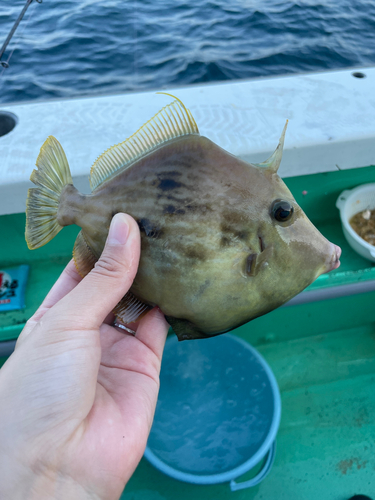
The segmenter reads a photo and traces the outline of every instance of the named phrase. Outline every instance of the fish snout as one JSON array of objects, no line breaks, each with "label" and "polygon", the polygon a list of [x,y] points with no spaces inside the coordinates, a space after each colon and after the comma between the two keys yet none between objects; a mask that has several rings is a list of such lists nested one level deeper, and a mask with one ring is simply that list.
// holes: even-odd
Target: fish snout
[{"label": "fish snout", "polygon": [[340,247],[334,244],[331,244],[333,248],[332,253],[329,260],[327,261],[326,266],[326,270],[322,273],[327,273],[338,268],[340,265],[340,258],[342,251]]}]

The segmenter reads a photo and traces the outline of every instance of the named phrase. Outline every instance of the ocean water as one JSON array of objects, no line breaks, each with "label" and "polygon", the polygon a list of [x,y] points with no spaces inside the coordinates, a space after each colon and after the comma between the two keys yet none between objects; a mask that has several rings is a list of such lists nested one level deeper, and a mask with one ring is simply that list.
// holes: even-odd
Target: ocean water
[{"label": "ocean water", "polygon": [[[0,68],[0,103],[155,89],[205,82],[232,80],[371,65],[375,65],[375,0],[369,0],[208,0],[66,0],[59,2],[52,0],[45,0],[40,4],[33,1],[2,59],[6,61],[11,54],[9,69]],[[0,44],[1,46],[26,0],[0,0]]]}]

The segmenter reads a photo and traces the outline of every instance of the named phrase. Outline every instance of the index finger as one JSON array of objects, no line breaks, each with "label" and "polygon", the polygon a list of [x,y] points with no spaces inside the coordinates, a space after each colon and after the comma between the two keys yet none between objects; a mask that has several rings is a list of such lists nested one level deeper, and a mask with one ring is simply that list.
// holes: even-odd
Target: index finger
[{"label": "index finger", "polygon": [[77,285],[82,279],[77,270],[73,258],[67,265],[56,282],[53,286],[41,305],[34,315],[34,317],[40,313],[45,312],[53,306],[66,295],[77,286]]}]

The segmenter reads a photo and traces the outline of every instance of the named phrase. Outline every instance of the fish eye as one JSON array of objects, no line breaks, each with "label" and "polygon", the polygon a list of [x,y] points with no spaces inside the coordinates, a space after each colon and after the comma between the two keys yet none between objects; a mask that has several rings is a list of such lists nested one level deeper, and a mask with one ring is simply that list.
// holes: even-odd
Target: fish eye
[{"label": "fish eye", "polygon": [[274,219],[279,222],[286,222],[292,217],[294,210],[293,206],[288,202],[283,200],[275,200],[272,206],[271,210],[271,214]]}]

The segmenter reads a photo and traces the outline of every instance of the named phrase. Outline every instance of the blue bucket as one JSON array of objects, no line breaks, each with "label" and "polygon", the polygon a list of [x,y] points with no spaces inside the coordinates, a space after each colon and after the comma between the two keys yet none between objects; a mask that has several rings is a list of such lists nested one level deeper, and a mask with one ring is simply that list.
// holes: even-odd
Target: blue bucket
[{"label": "blue bucket", "polygon": [[[246,342],[232,335],[226,334],[211,339],[190,341],[179,343],[174,336],[167,340],[162,363],[160,391],[153,424],[144,456],[162,472],[178,480],[196,484],[216,484],[230,481],[232,491],[254,486],[264,479],[271,469],[275,455],[275,440],[281,416],[281,400],[276,380],[269,366],[260,354]],[[250,480],[240,483],[235,482],[237,478],[262,462],[261,470]]]}]

